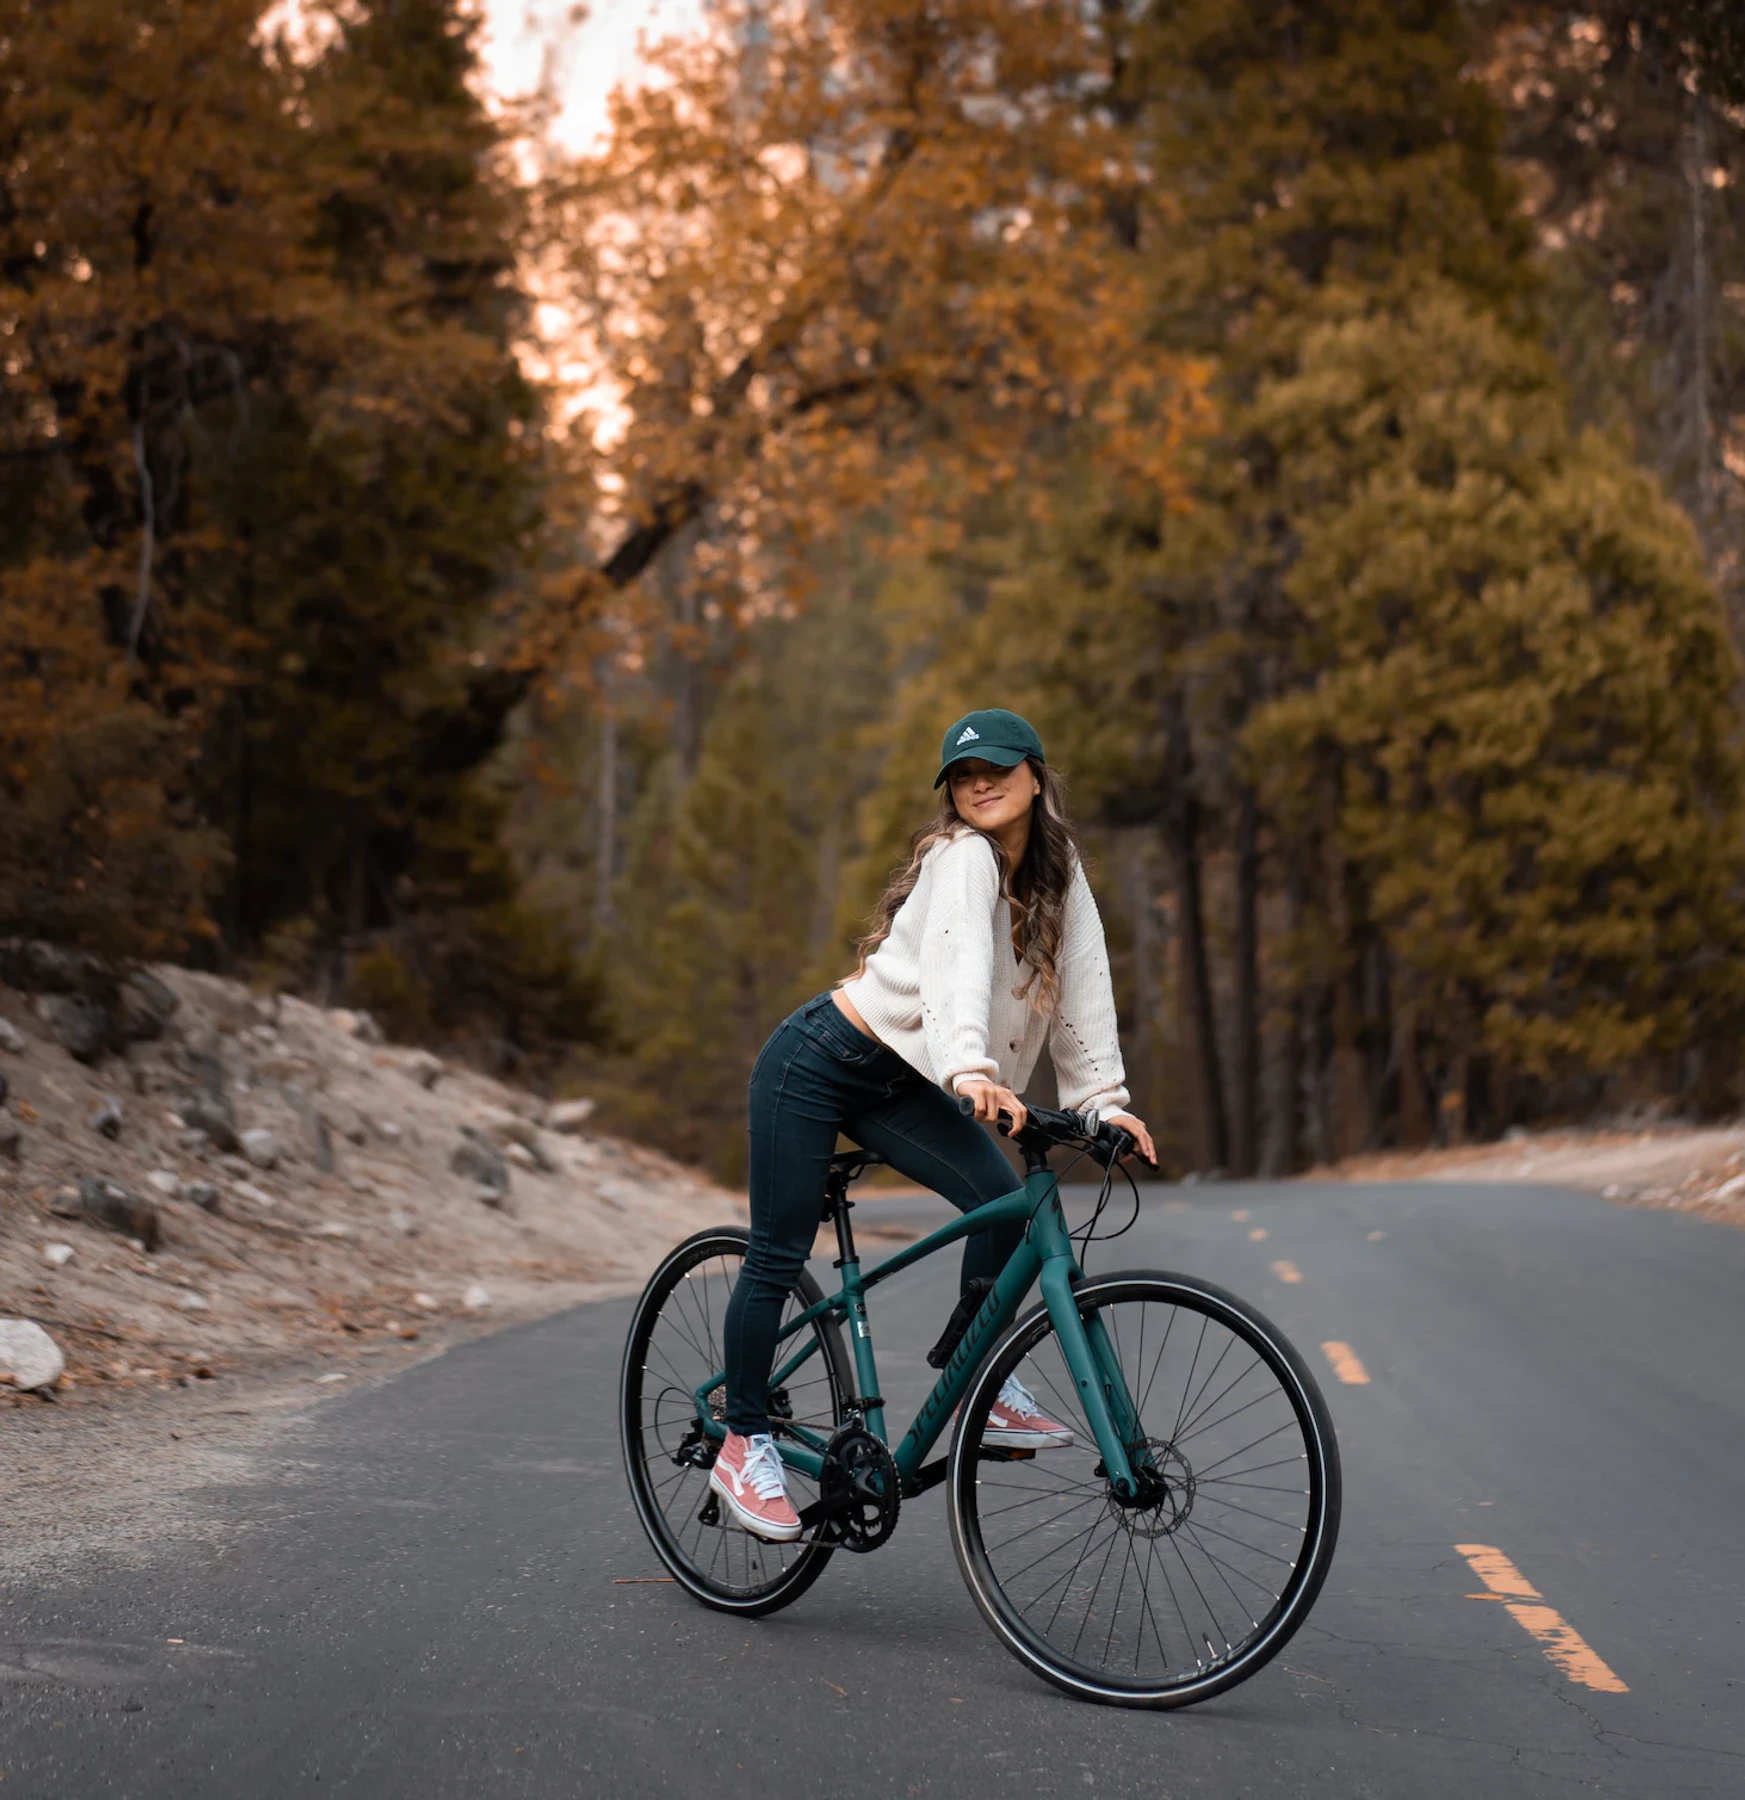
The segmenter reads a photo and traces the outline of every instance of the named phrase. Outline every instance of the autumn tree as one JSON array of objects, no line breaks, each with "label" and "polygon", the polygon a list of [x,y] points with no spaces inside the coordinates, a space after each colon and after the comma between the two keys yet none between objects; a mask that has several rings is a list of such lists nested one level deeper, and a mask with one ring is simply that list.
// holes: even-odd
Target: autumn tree
[{"label": "autumn tree", "polygon": [[334,992],[357,981],[408,1026],[510,1039],[584,1030],[591,1006],[564,947],[516,903],[516,875],[498,840],[503,797],[481,778],[527,678],[505,668],[507,624],[495,610],[539,558],[540,402],[515,361],[524,212],[502,135],[473,89],[476,24],[451,0],[350,7],[320,49],[291,50],[261,36],[257,8],[147,0],[41,9],[19,0],[0,35],[6,382],[0,594],[0,813],[10,850],[0,882],[0,927],[74,936],[109,950],[180,951],[223,936],[206,954],[251,959],[272,939],[271,973]]},{"label": "autumn tree", "polygon": [[284,172],[295,159],[287,72],[259,54],[252,5],[162,3],[42,5],[10,0],[0,34],[0,322],[7,348],[0,414],[0,824],[8,849],[0,879],[0,926],[48,931],[110,949],[167,949],[200,928],[223,849],[191,807],[193,765],[228,647],[222,622],[189,591],[205,545],[193,524],[192,466],[204,408],[233,408],[255,361],[302,302],[301,212]]},{"label": "autumn tree", "polygon": [[617,101],[608,144],[553,184],[547,216],[575,282],[576,305],[625,422],[611,459],[619,533],[588,591],[623,588],[689,523],[703,526],[691,560],[718,605],[740,608],[803,576],[805,547],[869,511],[908,531],[1011,479],[1029,451],[1087,412],[1104,419],[1104,449],[1154,485],[1171,485],[1176,446],[1194,412],[1196,370],[1153,349],[1142,331],[1135,145],[1115,102],[1125,48],[1120,13],[986,0],[851,0],[843,6],[722,6],[709,33],[659,50],[659,80]]}]

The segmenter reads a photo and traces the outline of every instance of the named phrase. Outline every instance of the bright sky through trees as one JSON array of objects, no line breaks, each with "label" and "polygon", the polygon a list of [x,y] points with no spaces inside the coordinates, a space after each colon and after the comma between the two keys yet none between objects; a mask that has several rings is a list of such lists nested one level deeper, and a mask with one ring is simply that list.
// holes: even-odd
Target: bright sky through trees
[{"label": "bright sky through trees", "polygon": [[588,148],[604,129],[609,95],[616,85],[636,82],[644,67],[638,52],[639,39],[657,40],[696,27],[704,10],[700,0],[595,0],[592,6],[577,5],[574,0],[486,0],[487,32],[482,52],[493,92],[513,97],[537,91],[547,73],[560,104],[552,132],[559,145],[572,152]]}]

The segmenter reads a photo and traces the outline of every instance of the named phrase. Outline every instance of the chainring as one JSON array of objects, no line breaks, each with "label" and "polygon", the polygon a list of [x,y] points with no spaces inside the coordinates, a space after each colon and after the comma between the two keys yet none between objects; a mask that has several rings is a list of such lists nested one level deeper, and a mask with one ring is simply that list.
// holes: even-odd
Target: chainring
[{"label": "chainring", "polygon": [[820,1540],[854,1553],[867,1553],[885,1543],[895,1530],[900,1507],[900,1481],[895,1461],[884,1443],[858,1423],[839,1428],[826,1449],[820,1479],[820,1506],[826,1513],[819,1532]]}]

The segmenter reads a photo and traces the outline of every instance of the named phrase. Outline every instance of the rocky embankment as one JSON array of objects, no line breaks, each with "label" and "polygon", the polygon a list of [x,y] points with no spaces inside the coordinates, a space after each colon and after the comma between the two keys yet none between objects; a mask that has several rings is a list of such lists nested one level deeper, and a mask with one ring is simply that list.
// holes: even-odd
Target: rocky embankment
[{"label": "rocky embankment", "polygon": [[254,993],[231,981],[162,966],[121,979],[95,963],[42,945],[0,942],[0,1395],[29,1406],[48,1396],[81,1404],[135,1390],[229,1378],[306,1361],[314,1379],[345,1380],[348,1364],[457,1325],[526,1316],[639,1280],[669,1244],[703,1225],[743,1216],[743,1204],[672,1161],[588,1131],[586,1101],[551,1103],[429,1053],[384,1043],[367,1016]]}]

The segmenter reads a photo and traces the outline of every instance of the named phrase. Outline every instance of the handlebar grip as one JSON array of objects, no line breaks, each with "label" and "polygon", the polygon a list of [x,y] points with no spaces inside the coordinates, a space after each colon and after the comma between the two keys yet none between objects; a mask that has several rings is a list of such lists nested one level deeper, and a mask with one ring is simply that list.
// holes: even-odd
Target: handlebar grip
[{"label": "handlebar grip", "polygon": [[[1013,1115],[1001,1108],[997,1115],[996,1129],[1003,1135],[1009,1135],[1013,1124]],[[958,1104],[960,1112],[966,1117],[972,1118],[976,1115],[974,1102],[966,1096],[958,1095]]]}]

